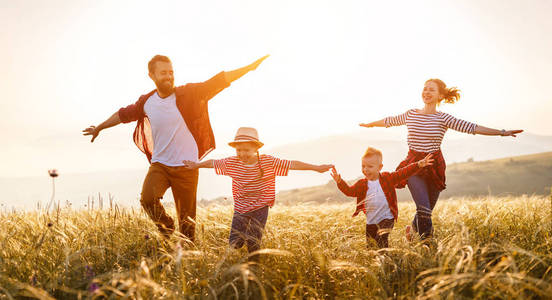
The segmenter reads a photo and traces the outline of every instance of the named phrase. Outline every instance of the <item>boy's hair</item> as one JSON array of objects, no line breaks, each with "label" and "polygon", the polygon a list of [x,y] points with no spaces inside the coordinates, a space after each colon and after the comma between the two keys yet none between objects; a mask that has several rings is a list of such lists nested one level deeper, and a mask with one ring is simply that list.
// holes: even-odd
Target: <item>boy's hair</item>
[{"label": "boy's hair", "polygon": [[379,150],[372,147],[368,147],[365,152],[363,156],[361,157],[364,158],[374,156],[374,155],[379,157],[381,162],[382,160],[382,152]]}]

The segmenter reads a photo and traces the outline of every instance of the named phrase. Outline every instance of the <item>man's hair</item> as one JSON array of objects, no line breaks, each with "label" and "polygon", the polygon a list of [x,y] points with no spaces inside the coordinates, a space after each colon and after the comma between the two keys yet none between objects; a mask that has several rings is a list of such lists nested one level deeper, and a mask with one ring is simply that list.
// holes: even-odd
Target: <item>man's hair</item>
[{"label": "man's hair", "polygon": [[149,73],[154,73],[155,69],[155,66],[156,62],[164,62],[171,63],[170,59],[166,56],[162,55],[156,55],[149,61],[148,65],[148,69]]},{"label": "man's hair", "polygon": [[365,152],[362,158],[370,157],[376,155],[374,156],[378,156],[382,161],[382,152],[379,150],[372,147],[368,147]]}]

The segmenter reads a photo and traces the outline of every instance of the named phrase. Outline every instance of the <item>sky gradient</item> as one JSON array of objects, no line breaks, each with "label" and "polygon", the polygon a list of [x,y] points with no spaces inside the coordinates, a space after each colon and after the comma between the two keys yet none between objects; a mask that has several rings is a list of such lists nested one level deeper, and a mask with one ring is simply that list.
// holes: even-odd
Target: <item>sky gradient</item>
[{"label": "sky gradient", "polygon": [[147,62],[154,54],[165,54],[173,60],[176,84],[202,81],[222,70],[231,70],[245,65],[266,54],[271,55],[257,70],[246,75],[213,99],[210,105],[210,114],[218,147],[208,158],[232,154],[227,144],[239,126],[256,126],[267,149],[289,143],[358,130],[358,124],[401,113],[410,108],[422,106],[421,92],[425,79],[437,77],[461,89],[462,97],[458,104],[441,106],[441,110],[482,125],[502,129],[523,129],[534,134],[551,135],[552,99],[549,89],[552,77],[552,1],[546,1],[343,1],[116,1],[0,1],[0,43],[0,86],[5,93],[1,102],[0,132],[5,143],[0,152],[6,161],[0,167],[1,177],[44,176],[47,169],[58,168],[62,174],[107,170],[147,168],[147,161],[130,140],[134,125],[122,125],[103,131],[93,145],[79,132],[87,126],[99,124],[121,107],[129,104],[155,87],[147,75]]}]

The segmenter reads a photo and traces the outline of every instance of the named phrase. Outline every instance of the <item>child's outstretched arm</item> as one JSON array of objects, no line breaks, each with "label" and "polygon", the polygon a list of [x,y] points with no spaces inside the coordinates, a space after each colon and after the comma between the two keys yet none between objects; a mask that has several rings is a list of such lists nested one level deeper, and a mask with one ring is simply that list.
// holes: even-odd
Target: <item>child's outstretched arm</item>
[{"label": "child's outstretched arm", "polygon": [[399,182],[406,179],[415,174],[418,170],[423,168],[427,166],[431,166],[433,164],[434,160],[432,157],[433,154],[429,153],[425,158],[414,163],[412,163],[394,172],[390,173],[391,179],[395,182]]},{"label": "child's outstretched arm", "polygon": [[329,170],[334,166],[330,164],[318,165],[314,165],[295,160],[291,162],[289,170],[310,170],[315,171],[321,173],[325,172]]},{"label": "child's outstretched arm", "polygon": [[185,160],[183,162],[186,169],[208,168],[214,168],[213,164],[213,160],[209,160],[198,163],[191,161]]},{"label": "child's outstretched arm", "polygon": [[332,170],[331,175],[335,182],[337,183],[337,187],[347,196],[351,197],[355,197],[356,195],[353,189],[343,180],[342,179],[340,175],[335,168],[336,167],[332,167],[331,170]]}]

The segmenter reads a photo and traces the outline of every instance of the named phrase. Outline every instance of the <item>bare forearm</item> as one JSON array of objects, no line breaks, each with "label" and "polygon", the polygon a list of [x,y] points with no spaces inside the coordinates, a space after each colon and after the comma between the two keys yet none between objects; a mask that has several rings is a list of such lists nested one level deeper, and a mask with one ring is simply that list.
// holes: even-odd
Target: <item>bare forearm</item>
[{"label": "bare forearm", "polygon": [[319,166],[306,163],[299,161],[297,161],[293,160],[295,161],[291,161],[290,168],[292,170],[310,170],[317,171]]},{"label": "bare forearm", "polygon": [[268,56],[269,55],[267,55],[258,59],[254,62],[248,65],[241,68],[226,72],[225,73],[226,80],[230,83],[238,79],[247,73],[256,69]]},{"label": "bare forearm", "polygon": [[240,78],[244,75],[249,72],[248,66],[234,70],[225,72],[226,81],[230,83]]},{"label": "bare forearm", "polygon": [[368,123],[361,123],[360,126],[365,127],[385,127],[385,123],[384,120],[386,119],[382,119],[380,120]]},{"label": "bare forearm", "polygon": [[213,160],[209,160],[201,162],[196,165],[196,168],[214,168],[213,164]]},{"label": "bare forearm", "polygon": [[121,121],[118,112],[115,112],[113,115],[103,122],[96,127],[98,128],[96,129],[101,130],[115,126],[121,123]]},{"label": "bare forearm", "polygon": [[480,125],[476,125],[475,132],[474,132],[475,134],[486,135],[495,136],[499,135],[499,136],[503,135],[503,132],[504,131],[486,127]]}]

